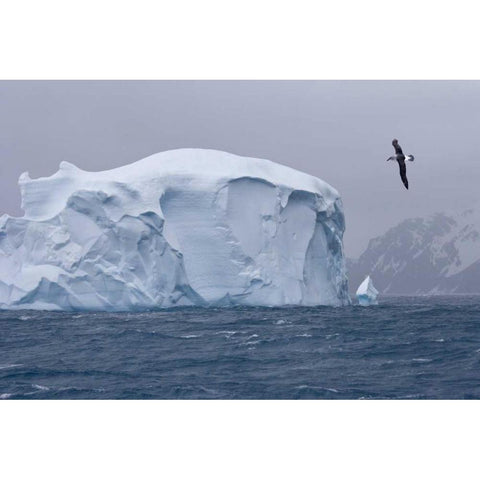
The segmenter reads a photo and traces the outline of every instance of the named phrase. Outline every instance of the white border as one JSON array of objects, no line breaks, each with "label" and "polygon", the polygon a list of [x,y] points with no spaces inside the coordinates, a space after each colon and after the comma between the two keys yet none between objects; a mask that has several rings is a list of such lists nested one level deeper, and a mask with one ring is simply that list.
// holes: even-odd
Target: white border
[{"label": "white border", "polygon": [[[19,0],[0,3],[0,79],[247,79],[475,79],[480,78],[478,8],[474,2],[405,0],[399,2],[379,1],[227,1],[203,0],[191,1]],[[471,478],[477,474],[476,434],[479,429],[478,402],[413,401],[321,402],[294,401],[252,402],[118,402],[5,401],[0,403],[0,445],[2,478],[223,478],[391,478]]]},{"label": "white border", "polygon": [[0,78],[21,79],[333,79],[480,79],[478,56],[478,8],[475,1],[463,0],[450,1],[404,0],[397,2],[386,0],[340,0],[336,1],[306,0],[200,0],[138,0],[134,1],[116,0],[20,0],[2,2],[0,10]]},{"label": "white border", "polygon": [[480,427],[477,402],[427,401],[144,401],[48,401],[26,402],[5,402],[1,405],[2,423],[1,450],[3,478],[95,479],[144,478],[272,479],[281,478],[353,478],[366,479],[473,478],[478,472],[476,434]]}]

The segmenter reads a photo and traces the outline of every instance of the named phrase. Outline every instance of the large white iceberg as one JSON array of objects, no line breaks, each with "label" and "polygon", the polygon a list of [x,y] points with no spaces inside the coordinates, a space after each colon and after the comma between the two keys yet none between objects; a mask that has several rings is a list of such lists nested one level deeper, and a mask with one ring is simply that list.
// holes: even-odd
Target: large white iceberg
[{"label": "large white iceberg", "polygon": [[375,288],[371,279],[370,276],[367,276],[358,288],[356,294],[359,304],[362,306],[378,305],[377,296],[379,292]]},{"label": "large white iceberg", "polygon": [[19,179],[25,216],[17,219],[4,214],[0,219],[0,309],[125,310],[192,305],[349,305],[342,240],[344,221],[341,199],[337,191],[322,180],[271,161],[237,156],[219,151],[196,149],[180,149],[156,154],[126,166],[103,172],[86,172],[67,162],[62,162],[58,172],[47,178],[31,179],[26,172]]}]

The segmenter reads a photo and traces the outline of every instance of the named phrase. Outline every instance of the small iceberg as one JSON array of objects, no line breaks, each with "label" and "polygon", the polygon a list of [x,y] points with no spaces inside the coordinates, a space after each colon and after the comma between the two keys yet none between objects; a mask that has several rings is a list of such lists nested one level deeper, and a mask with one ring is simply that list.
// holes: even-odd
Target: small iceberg
[{"label": "small iceberg", "polygon": [[370,276],[367,276],[363,282],[360,285],[357,290],[356,294],[359,304],[362,306],[378,305],[377,296],[378,292],[374,286]]}]

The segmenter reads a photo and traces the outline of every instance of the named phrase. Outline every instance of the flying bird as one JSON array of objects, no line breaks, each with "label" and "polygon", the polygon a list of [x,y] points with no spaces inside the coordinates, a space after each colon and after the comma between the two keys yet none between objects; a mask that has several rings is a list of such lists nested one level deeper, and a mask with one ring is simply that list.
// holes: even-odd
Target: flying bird
[{"label": "flying bird", "polygon": [[395,155],[388,158],[387,161],[394,160],[398,162],[400,170],[400,176],[404,185],[408,190],[408,180],[406,174],[406,167],[405,160],[414,161],[414,155],[409,155],[405,156],[402,151],[397,139],[393,139],[392,144],[395,150]]}]

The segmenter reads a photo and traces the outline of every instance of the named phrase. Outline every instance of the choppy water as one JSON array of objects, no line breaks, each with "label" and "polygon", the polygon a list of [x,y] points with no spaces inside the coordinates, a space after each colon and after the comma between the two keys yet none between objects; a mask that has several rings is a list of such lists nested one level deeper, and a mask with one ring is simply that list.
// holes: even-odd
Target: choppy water
[{"label": "choppy water", "polygon": [[382,305],[365,308],[357,306],[342,308],[281,308],[187,309],[125,314],[103,313],[0,312],[0,399],[291,399],[426,398],[431,399],[480,398],[480,297],[382,298]]}]

